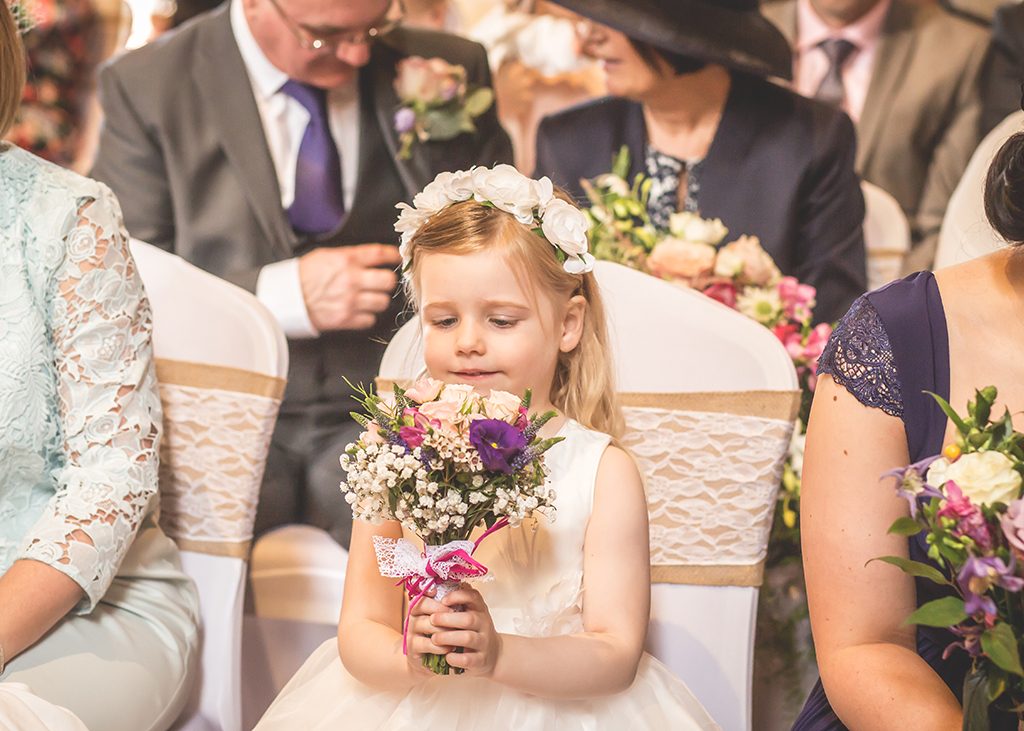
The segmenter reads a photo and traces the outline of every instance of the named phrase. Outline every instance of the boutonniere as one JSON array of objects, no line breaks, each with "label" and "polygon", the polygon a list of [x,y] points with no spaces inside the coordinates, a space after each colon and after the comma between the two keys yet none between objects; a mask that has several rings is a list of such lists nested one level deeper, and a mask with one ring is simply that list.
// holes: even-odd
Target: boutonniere
[{"label": "boutonniere", "polygon": [[413,145],[417,140],[421,142],[450,140],[463,133],[476,132],[474,120],[490,108],[494,100],[493,91],[487,87],[468,89],[466,69],[462,66],[451,64],[440,58],[413,56],[398,62],[395,90],[402,104],[395,114],[394,123],[402,146],[397,157],[408,160]]}]

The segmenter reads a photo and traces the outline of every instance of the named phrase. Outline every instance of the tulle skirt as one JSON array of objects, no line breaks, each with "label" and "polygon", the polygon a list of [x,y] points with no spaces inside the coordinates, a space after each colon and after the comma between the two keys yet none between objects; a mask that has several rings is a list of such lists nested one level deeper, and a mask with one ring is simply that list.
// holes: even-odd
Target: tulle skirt
[{"label": "tulle skirt", "polygon": [[680,680],[654,658],[644,653],[632,687],[616,695],[578,701],[551,700],[523,694],[485,679],[450,676],[433,678],[409,691],[378,691],[357,681],[346,671],[339,658],[336,641],[333,637],[318,648],[289,682],[253,731],[335,731],[340,728],[379,729],[387,731],[442,728],[446,731],[478,731],[482,729],[515,729],[519,731],[617,731],[621,729],[691,731],[720,729]]}]

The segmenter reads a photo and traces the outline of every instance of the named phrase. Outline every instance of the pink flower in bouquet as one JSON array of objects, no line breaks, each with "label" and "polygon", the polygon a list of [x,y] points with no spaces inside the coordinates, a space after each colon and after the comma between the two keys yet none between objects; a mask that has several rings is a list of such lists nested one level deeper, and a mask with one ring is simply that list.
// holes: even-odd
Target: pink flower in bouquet
[{"label": "pink flower in bouquet", "polygon": [[472,397],[474,393],[474,388],[466,384],[447,384],[442,391],[439,400],[443,402],[450,402],[455,403],[460,406]]},{"label": "pink flower in bouquet", "polygon": [[1013,548],[1019,552],[1024,553],[1024,500],[1018,499],[1011,502],[1008,506],[1006,513],[1002,516],[1000,521],[1002,530],[1007,540]]},{"label": "pink flower in bouquet", "polygon": [[971,502],[954,481],[948,481],[945,486],[946,499],[944,505],[936,514],[940,517],[948,517],[957,521],[957,525],[953,532],[955,536],[972,538],[981,549],[989,549],[992,545],[992,540],[988,526],[979,507]]},{"label": "pink flower in bouquet", "polygon": [[426,377],[417,381],[412,387],[405,391],[405,395],[412,400],[421,404],[436,400],[445,384],[440,380]]},{"label": "pink flower in bouquet", "polygon": [[517,421],[522,400],[520,396],[504,391],[492,390],[488,397],[484,399],[482,404],[484,413],[488,418],[501,420],[510,423]]},{"label": "pink flower in bouquet", "polygon": [[735,279],[741,283],[756,286],[769,286],[778,280],[781,274],[770,255],[762,249],[758,237],[745,235],[719,249],[713,272],[718,276]]},{"label": "pink flower in bouquet", "polygon": [[[422,404],[419,409],[420,413],[437,423],[440,429],[444,431],[455,431],[455,425],[459,420],[459,414],[461,402],[442,400],[436,401],[432,401]],[[444,390],[447,391],[449,387]]]},{"label": "pink flower in bouquet", "polygon": [[731,282],[714,282],[703,290],[703,294],[735,310],[737,301],[737,290],[735,285]]},{"label": "pink flower in bouquet", "polygon": [[819,359],[825,348],[832,333],[832,327],[827,323],[821,323],[812,329],[809,334],[805,345],[804,356],[807,361],[812,374],[816,374]]},{"label": "pink flower in bouquet", "polygon": [[371,421],[367,423],[366,429],[360,440],[366,444],[380,444],[385,442],[384,438],[380,435],[380,426],[376,423]]},{"label": "pink flower in bouquet", "polygon": [[816,290],[813,286],[800,283],[795,277],[785,276],[778,281],[778,289],[787,317],[798,322],[805,322],[810,320],[816,301]]},{"label": "pink flower in bouquet", "polygon": [[669,280],[679,280],[692,283],[710,275],[715,265],[716,249],[708,244],[692,242],[674,238],[666,238],[655,247],[647,259],[647,267],[654,276]]},{"label": "pink flower in bouquet", "polygon": [[412,408],[407,408],[404,413],[407,423],[399,428],[399,436],[408,447],[413,448],[421,446],[428,431],[431,425],[431,420],[419,411]]}]

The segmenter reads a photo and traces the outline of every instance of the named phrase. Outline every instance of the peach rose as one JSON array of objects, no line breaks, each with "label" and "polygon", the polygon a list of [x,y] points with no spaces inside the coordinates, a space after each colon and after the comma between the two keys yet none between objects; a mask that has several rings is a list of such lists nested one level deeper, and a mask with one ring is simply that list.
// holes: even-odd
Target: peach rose
[{"label": "peach rose", "polygon": [[426,377],[419,380],[410,388],[405,393],[406,396],[416,402],[422,404],[437,399],[444,385],[444,381]]},{"label": "peach rose", "polygon": [[519,408],[522,403],[522,399],[514,394],[504,391],[492,390],[489,396],[483,400],[483,411],[488,418],[514,423],[518,417]]},{"label": "peach rose", "polygon": [[742,283],[758,286],[768,286],[778,281],[781,274],[773,259],[761,246],[758,238],[754,236],[743,236],[721,248],[715,263],[714,273],[719,276],[739,279]]},{"label": "peach rose", "polygon": [[710,275],[714,267],[716,252],[715,248],[707,244],[692,242],[674,238],[666,238],[657,245],[647,259],[647,266],[653,275],[664,279],[685,281],[689,283]]}]

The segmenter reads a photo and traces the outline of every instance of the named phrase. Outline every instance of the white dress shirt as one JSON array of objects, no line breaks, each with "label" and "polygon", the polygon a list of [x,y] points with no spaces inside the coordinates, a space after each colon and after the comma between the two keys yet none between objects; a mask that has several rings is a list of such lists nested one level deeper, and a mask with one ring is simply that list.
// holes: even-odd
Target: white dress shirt
[{"label": "white dress shirt", "polygon": [[[287,210],[294,200],[296,171],[300,144],[310,118],[306,109],[295,99],[280,91],[289,77],[269,61],[254,38],[245,15],[241,0],[232,0],[230,11],[231,27],[252,87],[254,97],[278,181],[282,208]],[[297,257],[264,266],[259,273],[255,294],[274,315],[289,338],[315,338],[320,334],[309,319],[301,289]],[[359,127],[360,109],[357,86],[354,82],[344,87],[330,90],[327,95],[329,125],[340,155],[345,209],[351,211],[357,183],[359,152]]]}]

